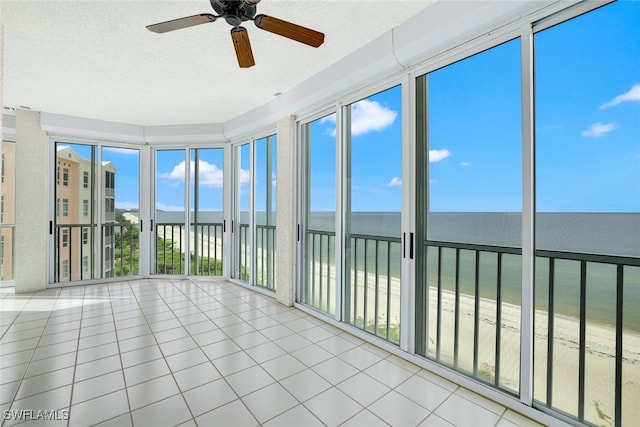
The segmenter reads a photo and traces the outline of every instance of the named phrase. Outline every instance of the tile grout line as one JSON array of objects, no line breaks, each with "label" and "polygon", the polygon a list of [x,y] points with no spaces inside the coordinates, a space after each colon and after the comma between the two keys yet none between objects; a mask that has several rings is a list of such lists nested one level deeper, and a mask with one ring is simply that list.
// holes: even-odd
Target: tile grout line
[{"label": "tile grout line", "polygon": [[[34,348],[30,358],[26,365],[24,372],[19,380],[20,382],[16,390],[13,394],[9,407],[10,411],[13,406],[16,400],[17,395],[21,388],[26,375],[35,355],[38,345],[42,338],[45,329],[53,314],[53,310],[50,310],[47,320],[44,324],[43,330]],[[31,300],[36,296],[37,292],[34,292],[29,295],[29,299],[25,305],[26,307]],[[0,427],[4,426],[7,420],[3,416],[2,424],[1,422]],[[56,301],[53,305],[57,304],[60,292],[59,290],[56,295]],[[12,326],[19,316],[18,314],[12,323]],[[24,306],[21,310],[21,313],[23,313]]]}]

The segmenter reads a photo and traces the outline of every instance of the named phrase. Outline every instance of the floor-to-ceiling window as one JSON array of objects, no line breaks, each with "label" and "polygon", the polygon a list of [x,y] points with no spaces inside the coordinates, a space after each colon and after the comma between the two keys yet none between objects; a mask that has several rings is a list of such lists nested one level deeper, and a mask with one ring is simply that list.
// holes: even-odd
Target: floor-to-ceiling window
[{"label": "floor-to-ceiling window", "polygon": [[396,344],[400,342],[401,294],[403,253],[402,248],[403,167],[402,86],[397,85],[364,98],[359,98],[341,107],[337,113],[331,113],[302,122],[299,127],[301,146],[300,166],[303,194],[298,238],[301,242],[301,280],[298,297],[299,301],[344,322]]},{"label": "floor-to-ceiling window", "polygon": [[155,186],[155,226],[153,230],[155,237],[155,274],[222,276],[224,222],[223,218],[224,148],[192,148],[190,149],[157,149],[155,156],[156,181]]},{"label": "floor-to-ceiling window", "polygon": [[[101,150],[102,172],[102,209],[103,269],[103,277],[119,277],[134,276],[140,274],[140,202],[140,156],[139,149],[110,147],[103,146]],[[83,219],[87,217],[90,210],[88,200],[82,199],[82,213]],[[81,177],[83,186],[89,174],[84,170]],[[83,268],[88,268],[89,260],[83,259]]]},{"label": "floor-to-ceiling window", "polygon": [[540,404],[593,425],[635,425],[640,417],[640,240],[640,39],[640,2],[619,1],[565,22],[541,22],[535,29],[536,226],[535,399]]},{"label": "floor-to-ceiling window", "polygon": [[[101,241],[97,225],[101,219],[98,210],[106,205],[105,200],[100,200],[98,192],[98,175],[103,172],[98,163],[98,147],[94,145],[74,144],[57,142],[55,146],[54,172],[55,176],[54,199],[54,223],[51,231],[54,239],[54,264],[53,281],[58,283],[88,280],[103,277],[103,273],[110,271],[112,252],[112,246],[105,247],[104,251],[99,246]],[[103,251],[106,263],[100,262]],[[102,271],[103,266],[109,269]]]},{"label": "floor-to-ceiling window", "polygon": [[187,252],[187,238],[185,224],[189,221],[186,217],[186,183],[190,181],[186,179],[192,164],[186,160],[186,151],[182,149],[175,149],[171,150],[157,150],[155,160],[156,171],[155,196],[155,261],[153,271],[157,274],[187,274],[185,253]]},{"label": "floor-to-ceiling window", "polygon": [[254,234],[255,250],[254,267],[255,273],[254,284],[275,291],[276,284],[275,280],[276,248],[276,198],[277,138],[275,134],[254,141],[254,219],[255,229]]},{"label": "floor-to-ceiling window", "polygon": [[191,256],[190,267],[190,275],[217,276],[222,275],[224,217],[223,216],[223,174],[224,148],[194,148],[189,151],[192,167],[190,185],[190,252]]},{"label": "floor-to-ceiling window", "polygon": [[232,249],[233,254],[232,277],[248,284],[274,291],[276,286],[275,276],[276,254],[276,160],[277,138],[275,134],[264,137],[252,139],[232,146],[234,168],[233,172]]},{"label": "floor-to-ceiling window", "polygon": [[304,246],[302,251],[303,263],[301,286],[299,297],[300,301],[316,309],[331,315],[336,315],[336,295],[340,290],[340,273],[336,266],[336,164],[337,160],[336,139],[336,114],[333,113],[300,125],[303,153],[303,179],[304,185],[303,220],[304,236],[300,236]]},{"label": "floor-to-ceiling window", "polygon": [[251,164],[251,143],[248,142],[243,144],[234,146],[233,152],[234,158],[234,204],[232,225],[233,241],[233,277],[247,283],[251,282],[252,278],[252,267],[253,263],[252,252],[251,213],[252,209],[251,190],[251,175],[252,171]]},{"label": "floor-to-ceiling window", "polygon": [[416,217],[419,231],[416,311],[416,352],[514,394],[519,394],[520,352],[522,160],[520,39],[516,39],[419,77],[417,82],[418,130],[417,184],[419,188]]},{"label": "floor-to-ceiling window", "polygon": [[106,278],[135,276],[140,274],[139,196],[140,184],[140,157],[138,149],[88,144],[57,142],[55,146],[53,207],[54,219],[51,229],[53,240],[53,282],[72,282]]},{"label": "floor-to-ceiling window", "polygon": [[351,104],[343,108],[343,115],[345,150],[345,227],[345,273],[346,289],[345,296],[346,322],[396,343],[400,341],[400,300],[401,272],[402,150],[402,95],[401,86],[397,86]]}]

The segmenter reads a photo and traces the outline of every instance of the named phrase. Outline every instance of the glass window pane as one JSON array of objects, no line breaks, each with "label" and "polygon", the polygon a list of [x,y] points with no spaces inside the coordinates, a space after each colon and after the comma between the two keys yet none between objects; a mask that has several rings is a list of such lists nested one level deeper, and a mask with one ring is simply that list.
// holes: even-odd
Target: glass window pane
[{"label": "glass window pane", "polygon": [[158,150],[156,154],[156,204],[155,215],[156,223],[155,227],[156,239],[156,264],[155,268],[156,274],[185,274],[185,252],[186,248],[185,241],[186,237],[184,228],[185,220],[185,181],[186,171],[185,150]]},{"label": "glass window pane", "polygon": [[255,284],[275,291],[275,267],[276,247],[275,243],[276,235],[276,197],[277,137],[273,135],[254,141],[255,155],[254,159],[255,193],[255,244],[256,248],[255,259]]},{"label": "glass window pane", "polygon": [[[56,180],[55,193],[56,207],[54,264],[55,268],[54,278],[55,282],[79,281],[103,277],[102,264],[96,255],[97,234],[98,206],[106,206],[106,193],[103,192],[103,199],[99,201],[96,186],[97,174],[106,172],[110,166],[98,167],[96,146],[91,145],[73,144],[58,142],[56,146],[56,172],[61,171],[62,179]],[[83,260],[85,256],[89,257],[89,270],[83,269]],[[90,211],[86,212],[83,203],[86,199]],[[88,176],[88,185],[85,186],[84,176]],[[84,233],[88,233],[89,239],[84,239]],[[102,253],[101,249],[98,254]]]},{"label": "glass window pane", "polygon": [[[621,425],[632,423],[640,417],[640,401],[637,397],[640,386],[640,376],[632,355],[640,353],[639,318],[623,310],[623,322],[616,331],[618,282],[622,281],[623,301],[633,300],[638,284],[626,257],[640,258],[640,122],[640,83],[638,79],[640,38],[640,2],[617,1],[537,33],[535,37],[536,239],[539,258],[555,268],[555,278],[552,304],[545,304],[548,310],[536,316],[536,328],[545,331],[544,319],[555,320],[547,329],[548,358],[554,359],[535,366],[536,385],[552,370],[551,399],[536,391],[536,398],[544,397],[547,405],[561,410],[587,423]],[[616,333],[621,333],[623,341],[621,401],[615,402]],[[584,373],[584,389],[579,389],[581,367]],[[581,297],[585,307],[583,318],[579,310]],[[616,418],[616,405],[621,407],[621,420]],[[584,330],[584,341],[580,342],[580,330]],[[567,278],[571,264],[571,281]]]},{"label": "glass window pane", "polygon": [[222,275],[223,245],[223,194],[224,148],[214,148],[212,149],[192,149],[190,154],[191,172],[190,189],[191,193],[190,204],[190,244],[191,248],[190,275],[218,276]]},{"label": "glass window pane", "polygon": [[336,153],[335,114],[331,114],[302,126],[302,130],[306,152],[305,168],[306,174],[306,222],[305,239],[306,243],[305,268],[306,276],[303,285],[301,301],[331,315],[335,314],[335,297],[337,289],[337,281],[335,260],[336,181]]},{"label": "glass window pane", "polygon": [[103,189],[104,202],[102,223],[103,237],[103,277],[119,277],[139,275],[140,244],[139,239],[139,217],[140,157],[139,150],[135,149],[108,147],[102,147]]},{"label": "glass window pane", "polygon": [[346,227],[347,233],[346,261],[348,270],[347,317],[349,322],[369,332],[395,343],[399,343],[400,321],[402,173],[402,86],[397,86],[351,104],[343,109],[343,116],[347,149],[346,179],[347,187]]},{"label": "glass window pane", "polygon": [[521,267],[522,151],[520,39],[516,39],[420,77],[418,88],[425,88],[426,102],[418,111],[424,111],[426,123],[424,164],[418,167],[427,171],[422,183],[426,196],[425,209],[417,213],[424,221],[426,243],[422,252],[426,282],[420,317],[428,324],[421,327],[426,334],[423,351],[426,355],[496,386],[518,393],[520,370],[520,323]]}]

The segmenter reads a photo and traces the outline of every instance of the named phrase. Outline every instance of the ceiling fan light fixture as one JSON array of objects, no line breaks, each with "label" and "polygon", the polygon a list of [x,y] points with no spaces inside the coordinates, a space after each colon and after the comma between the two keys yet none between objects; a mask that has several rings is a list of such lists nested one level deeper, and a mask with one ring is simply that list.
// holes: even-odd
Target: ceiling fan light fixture
[{"label": "ceiling fan light fixture", "polygon": [[149,31],[157,33],[164,33],[215,21],[219,18],[223,18],[232,27],[231,34],[240,68],[248,68],[255,64],[247,30],[240,24],[252,19],[257,27],[273,33],[313,47],[319,47],[324,41],[324,34],[320,32],[283,20],[265,15],[256,15],[256,5],[262,0],[209,0],[212,7],[217,14],[204,13],[145,26]]}]

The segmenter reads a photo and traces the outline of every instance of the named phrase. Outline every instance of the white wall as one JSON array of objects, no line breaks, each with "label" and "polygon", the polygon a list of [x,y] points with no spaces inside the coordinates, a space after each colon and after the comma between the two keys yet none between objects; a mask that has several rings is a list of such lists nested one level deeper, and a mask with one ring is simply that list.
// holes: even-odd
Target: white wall
[{"label": "white wall", "polygon": [[288,306],[293,306],[295,294],[295,241],[296,235],[295,198],[296,186],[295,188],[296,142],[295,133],[296,127],[295,116],[289,116],[277,121],[277,153],[276,196],[277,209],[276,214],[276,275],[275,279],[276,287],[276,297],[279,302]]},{"label": "white wall", "polygon": [[16,113],[16,218],[15,231],[16,235],[15,246],[15,289],[16,293],[37,291],[46,289],[48,281],[48,271],[49,213],[49,193],[48,189],[50,172],[49,159],[49,139],[40,126],[40,113],[27,110],[18,109]]}]

